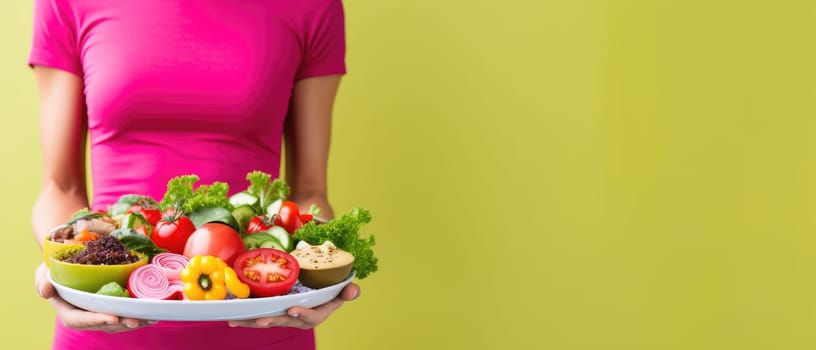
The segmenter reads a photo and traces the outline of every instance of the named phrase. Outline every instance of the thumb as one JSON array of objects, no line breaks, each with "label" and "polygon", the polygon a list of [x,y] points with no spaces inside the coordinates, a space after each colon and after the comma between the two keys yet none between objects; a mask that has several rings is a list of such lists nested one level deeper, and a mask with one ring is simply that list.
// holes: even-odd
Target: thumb
[{"label": "thumb", "polygon": [[46,279],[42,279],[37,281],[37,291],[39,295],[43,298],[48,299],[57,295],[52,285]]},{"label": "thumb", "polygon": [[341,291],[339,297],[345,301],[349,301],[357,299],[357,297],[359,297],[361,291],[359,286],[356,284],[352,283],[348,285]]},{"label": "thumb", "polygon": [[46,277],[47,269],[46,264],[41,264],[37,269],[35,276],[35,287],[39,295],[43,298],[47,299],[56,296],[56,292],[51,284]]}]

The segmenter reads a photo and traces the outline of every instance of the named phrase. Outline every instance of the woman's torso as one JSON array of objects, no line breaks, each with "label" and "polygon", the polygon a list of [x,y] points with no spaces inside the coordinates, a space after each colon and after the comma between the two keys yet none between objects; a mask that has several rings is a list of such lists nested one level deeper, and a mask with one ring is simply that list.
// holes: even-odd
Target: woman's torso
[{"label": "woman's torso", "polygon": [[[231,192],[243,190],[247,184],[245,176],[250,170],[261,170],[277,176],[279,167],[282,130],[294,81],[304,76],[304,63],[325,25],[325,16],[338,16],[339,0],[267,1],[149,0],[138,1],[84,0],[37,0],[40,11],[55,11],[44,16],[45,25],[64,30],[69,53],[74,48],[79,68],[73,71],[84,79],[90,144],[94,209],[105,209],[122,195],[132,193],[146,194],[160,200],[169,179],[178,175],[197,174],[203,183],[223,181],[231,185]],[[54,349],[171,349],[202,348],[225,349],[314,348],[313,332],[287,328],[277,329],[230,328],[223,322],[189,323],[161,322],[140,330],[115,334],[76,331],[65,328],[57,321]],[[35,37],[30,64],[61,66],[59,59],[49,57],[50,28],[38,28],[35,17]],[[343,74],[342,58],[331,58],[330,67],[315,72]]]}]

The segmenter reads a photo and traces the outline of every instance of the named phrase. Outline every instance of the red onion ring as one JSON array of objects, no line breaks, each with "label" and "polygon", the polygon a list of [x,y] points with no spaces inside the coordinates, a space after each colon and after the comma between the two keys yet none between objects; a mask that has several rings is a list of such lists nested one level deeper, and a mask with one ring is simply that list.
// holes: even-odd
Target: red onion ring
[{"label": "red onion ring", "polygon": [[128,291],[132,297],[146,299],[158,299],[160,300],[173,298],[176,293],[176,287],[171,288],[170,282],[162,270],[158,265],[148,264],[138,268],[131,273],[128,280]]},{"label": "red onion ring", "polygon": [[190,259],[182,255],[166,252],[155,255],[152,260],[152,264],[157,265],[167,277],[171,281],[180,280],[180,273],[185,268]]}]

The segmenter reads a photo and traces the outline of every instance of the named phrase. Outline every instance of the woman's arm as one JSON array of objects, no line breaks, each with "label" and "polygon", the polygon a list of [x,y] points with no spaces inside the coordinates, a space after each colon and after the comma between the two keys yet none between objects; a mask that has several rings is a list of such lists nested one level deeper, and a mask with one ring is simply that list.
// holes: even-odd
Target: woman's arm
[{"label": "woman's arm", "polygon": [[[334,215],[327,198],[327,166],[331,128],[331,116],[334,100],[341,76],[322,76],[300,80],[295,86],[285,133],[286,147],[286,178],[292,189],[291,197],[299,206],[301,210],[307,210],[311,204],[317,205],[321,210],[320,216],[330,220]],[[323,305],[311,309],[299,307],[294,307],[287,310],[287,315],[261,318],[252,320],[230,321],[230,326],[237,326],[263,328],[276,326],[308,329],[315,327],[323,322],[346,301],[354,300],[360,295],[360,289],[358,285],[351,283],[344,288],[336,298]]]},{"label": "woman's arm", "polygon": [[[75,75],[60,70],[38,66],[34,69],[40,96],[40,124],[41,150],[43,162],[43,174],[42,189],[32,209],[32,223],[35,238],[40,245],[50,229],[67,221],[74,212],[88,206],[85,176],[85,139],[87,130],[84,107],[83,84],[80,78]],[[146,325],[144,321],[91,312],[76,308],[59,297],[46,277],[47,267],[42,263],[35,271],[35,282],[38,293],[44,298],[49,299],[59,318],[67,327],[78,329],[98,330],[114,332],[137,328]]]},{"label": "woman's arm", "polygon": [[40,96],[40,140],[42,159],[42,182],[41,191],[32,209],[32,224],[36,242],[41,245],[49,230],[67,221],[74,212],[88,206],[85,175],[85,144],[86,130],[84,112],[83,86],[80,78],[75,75],[56,69],[41,67],[35,67],[35,74]]},{"label": "woman's arm", "polygon": [[291,199],[297,203],[302,211],[307,210],[313,203],[321,209],[319,216],[330,220],[333,216],[333,210],[328,202],[327,193],[327,166],[330,146],[332,111],[336,94],[340,81],[340,75],[333,75],[305,79],[298,81],[294,86],[290,109],[285,128],[286,170],[286,180],[292,189]]}]

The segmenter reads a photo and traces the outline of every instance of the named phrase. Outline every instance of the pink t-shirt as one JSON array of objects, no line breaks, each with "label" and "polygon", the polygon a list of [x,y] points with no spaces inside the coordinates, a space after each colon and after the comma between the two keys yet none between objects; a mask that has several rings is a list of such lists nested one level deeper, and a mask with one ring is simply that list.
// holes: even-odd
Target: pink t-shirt
[{"label": "pink t-shirt", "polygon": [[[94,209],[105,209],[122,195],[131,193],[146,194],[160,200],[169,178],[184,174],[199,174],[202,183],[226,181],[234,193],[248,186],[244,176],[251,170],[262,170],[277,176],[279,169],[282,131],[294,82],[304,78],[345,73],[344,17],[341,0],[264,0],[242,1],[180,0],[35,0],[33,38],[29,64],[53,67],[75,74],[83,79],[90,139]],[[248,349],[309,349],[314,347],[313,332],[286,328],[267,329],[229,328],[225,322],[164,322],[136,331],[113,334],[74,331],[63,327],[57,322],[54,349]]]}]

